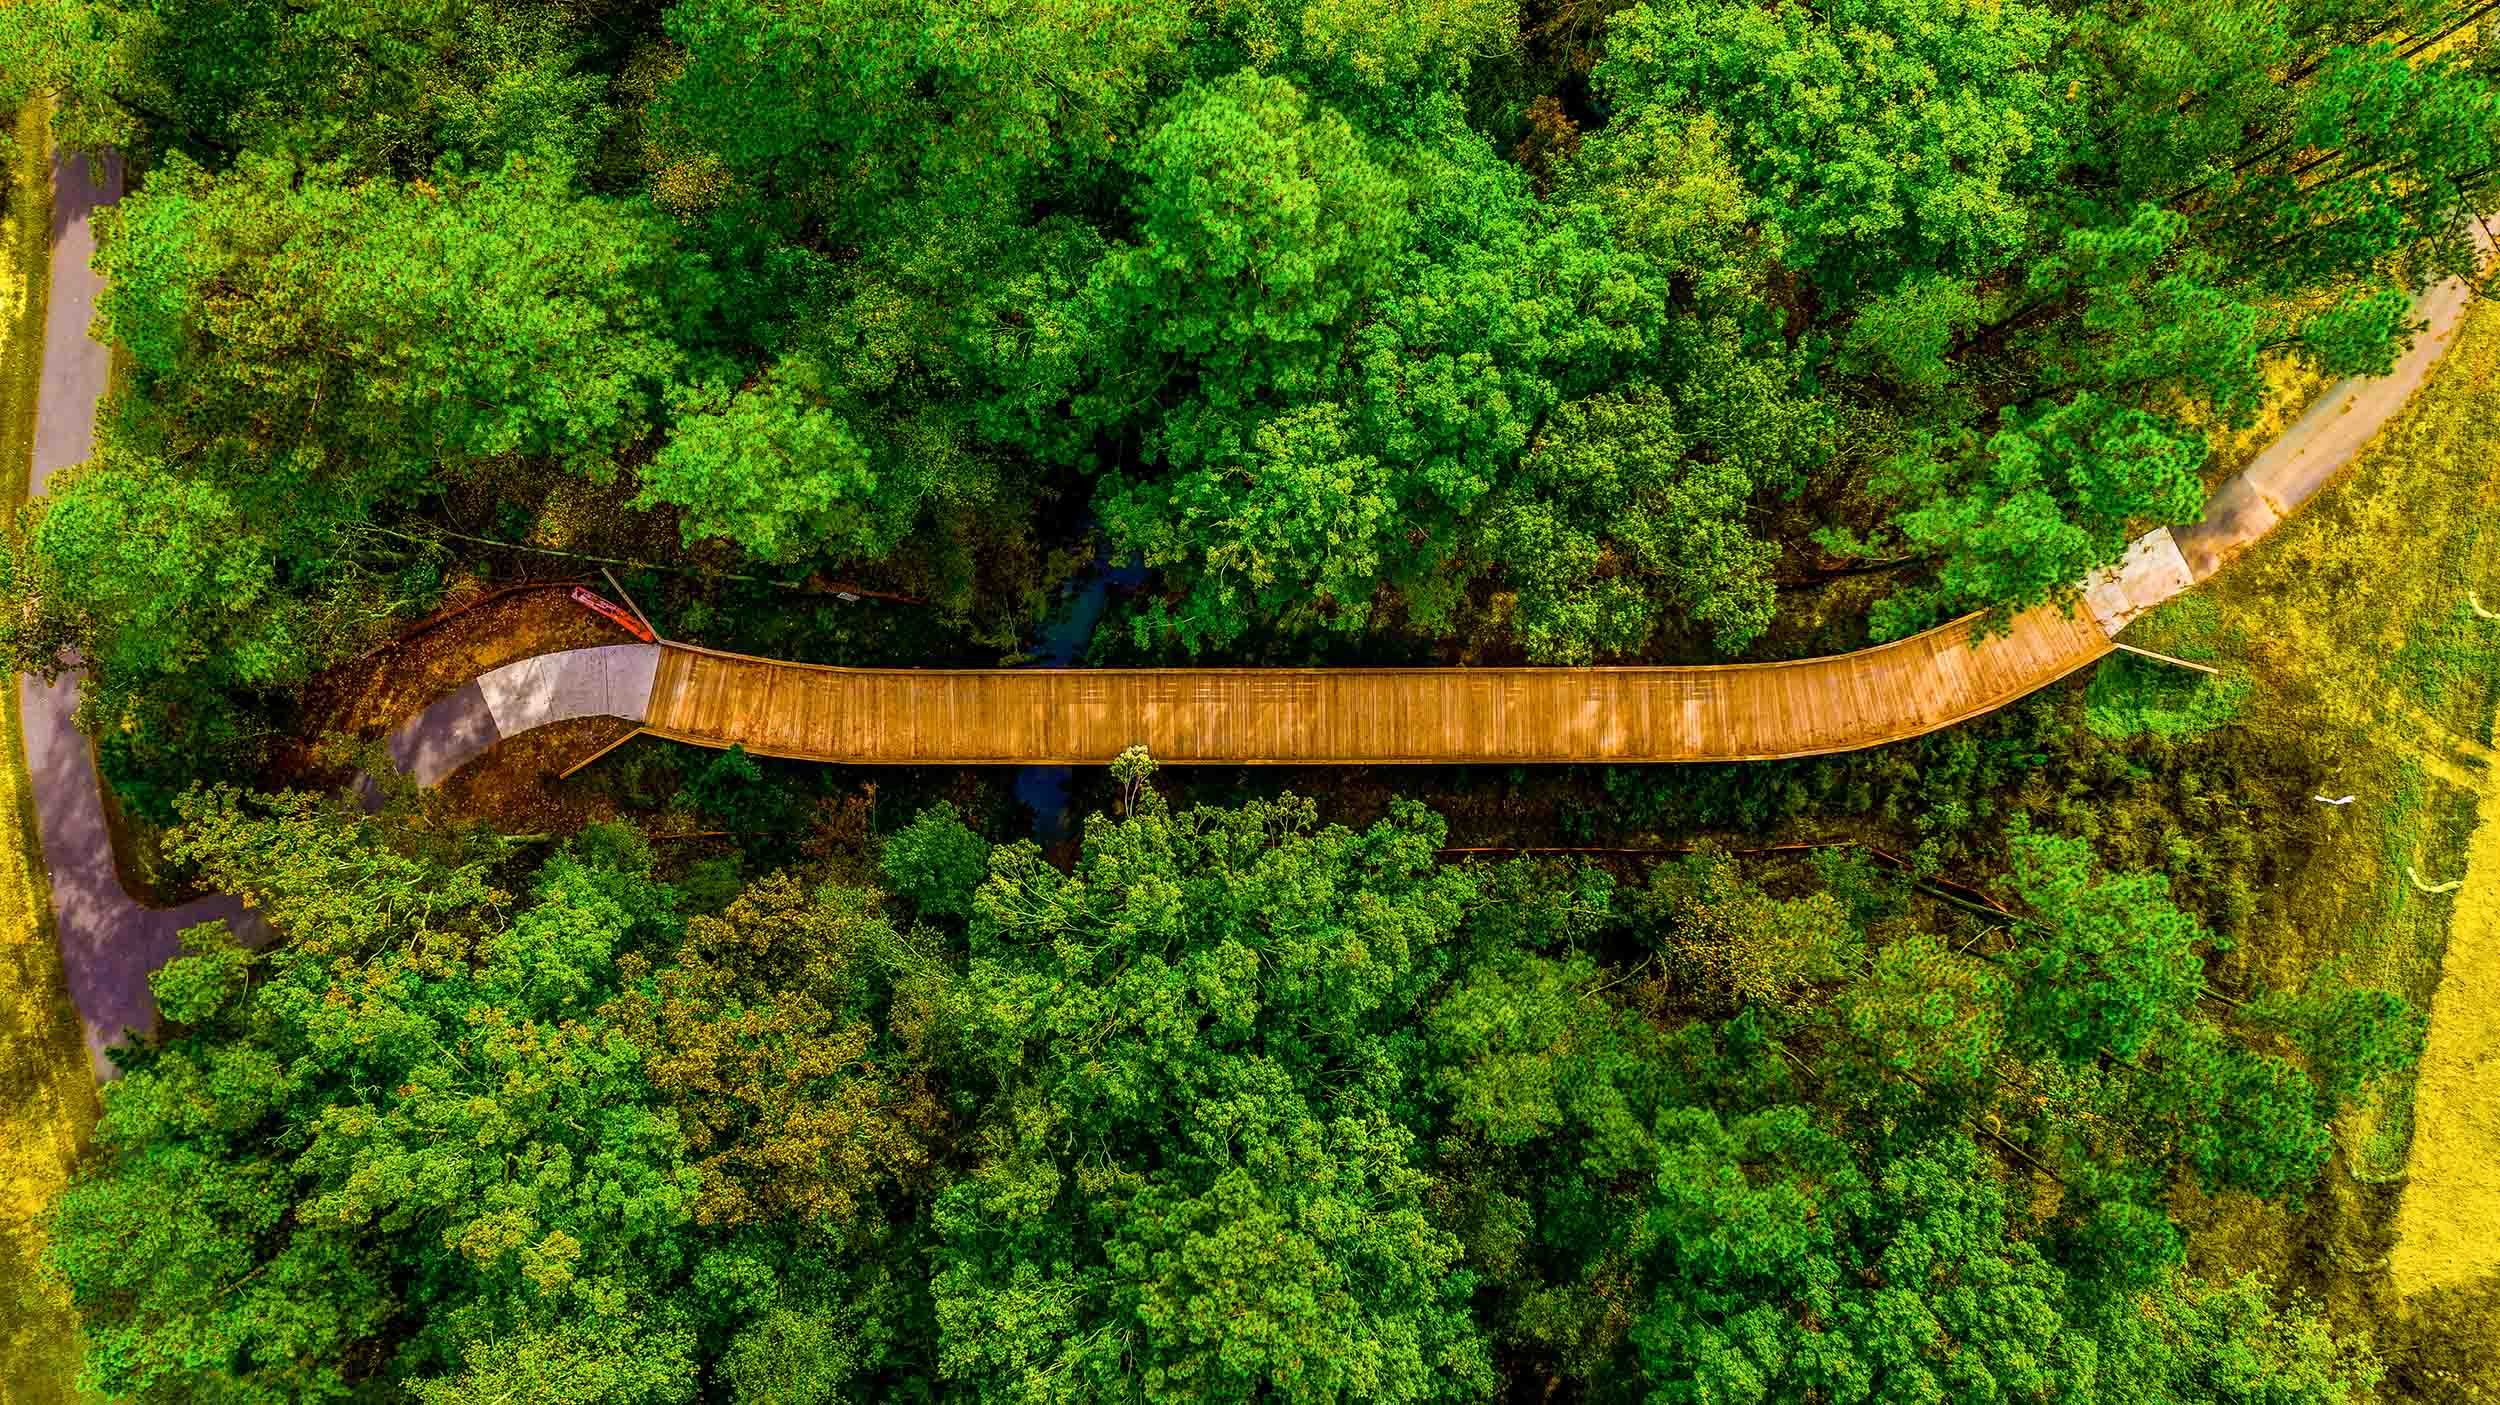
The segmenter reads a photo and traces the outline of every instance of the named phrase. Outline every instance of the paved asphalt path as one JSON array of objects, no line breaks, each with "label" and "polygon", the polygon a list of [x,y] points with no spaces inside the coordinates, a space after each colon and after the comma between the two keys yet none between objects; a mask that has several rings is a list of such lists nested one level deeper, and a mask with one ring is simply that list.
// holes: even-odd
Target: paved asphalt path
[{"label": "paved asphalt path", "polygon": [[[178,952],[178,933],[186,927],[224,917],[248,940],[266,936],[266,927],[231,898],[215,896],[169,910],[143,908],[122,889],[115,869],[92,746],[74,724],[81,675],[73,670],[49,686],[31,675],[18,679],[24,742],[64,969],[96,1077],[112,1076],[106,1049],[154,1026],[157,1014],[146,976]],[[122,181],[117,157],[94,169],[84,158],[56,156],[50,280],[31,492],[40,496],[55,472],[86,460],[92,448],[95,411],[110,379],[110,354],[87,334],[102,279],[92,270],[94,210],[119,198]]]},{"label": "paved asphalt path", "polygon": [[[2305,503],[2360,453],[2387,421],[2400,411],[2450,347],[2475,299],[2473,287],[2463,279],[2449,279],[2424,291],[2415,300],[2416,335],[2388,375],[2345,377],[2317,396],[2303,415],[2236,475],[2215,488],[2199,522],[2170,529],[2195,582],[2211,577]],[[2478,252],[2490,255],[2490,239],[2478,233]]]},{"label": "paved asphalt path", "polygon": [[[258,945],[272,936],[265,922],[230,896],[213,895],[170,910],[145,908],[122,889],[116,872],[92,745],[74,724],[82,674],[73,669],[49,685],[30,675],[18,679],[24,739],[64,969],[96,1077],[113,1076],[107,1049],[155,1026],[157,1015],[147,976],[179,952],[179,932],[188,927],[224,918],[244,941]],[[118,200],[123,185],[117,156],[94,168],[82,157],[56,157],[50,283],[30,494],[45,493],[54,473],[86,461],[93,449],[95,413],[110,380],[110,351],[87,334],[104,280],[93,270],[93,211]],[[495,707],[513,715],[516,729],[590,713],[638,716],[652,665],[621,671],[618,656],[643,652],[609,646],[508,666],[462,686],[413,717],[389,739],[393,755],[422,784],[433,784],[501,739]]]}]

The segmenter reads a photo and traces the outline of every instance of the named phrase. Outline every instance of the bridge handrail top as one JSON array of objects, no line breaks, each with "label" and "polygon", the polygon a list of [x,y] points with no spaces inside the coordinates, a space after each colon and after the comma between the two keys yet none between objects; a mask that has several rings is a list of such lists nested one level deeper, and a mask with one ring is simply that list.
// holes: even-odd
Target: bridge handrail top
[{"label": "bridge handrail top", "polygon": [[[1098,668],[861,666],[811,663],[724,650],[663,638],[657,648],[732,662],[837,674],[940,676],[994,675],[1030,678],[1063,675],[1095,677],[1154,675],[1416,675],[1522,676],[1579,675],[1681,675],[1808,668],[1821,665],[1842,665],[1908,651],[1953,632],[1967,633],[1986,611],[1965,614],[1913,635],[1844,652],[1793,659],[1709,664],[1571,665],[1241,665],[1117,666]],[[2076,624],[2097,629],[2082,609],[2071,606],[2064,611]],[[2033,606],[2013,618],[2058,606]]]}]

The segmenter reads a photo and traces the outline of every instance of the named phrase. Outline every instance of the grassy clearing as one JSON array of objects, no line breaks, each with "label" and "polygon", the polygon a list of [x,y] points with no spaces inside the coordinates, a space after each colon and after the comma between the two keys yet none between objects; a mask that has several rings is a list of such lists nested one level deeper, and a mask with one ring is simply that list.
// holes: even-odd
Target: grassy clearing
[{"label": "grassy clearing", "polygon": [[[2206,586],[2136,625],[2128,641],[2225,667],[2224,679],[2190,687],[2236,692],[2230,712],[2257,735],[2321,758],[2320,793],[2357,797],[2332,813],[2334,864],[2314,864],[2278,907],[2300,920],[2247,954],[2260,977],[2282,985],[2337,962],[2351,979],[2388,983],[2427,1005],[2455,899],[2419,893],[2404,872],[2409,864],[2436,883],[2461,873],[2482,769],[2473,762],[2489,732],[2500,668],[2500,622],[2479,619],[2470,603],[2476,592],[2500,598],[2500,536],[2484,528],[2500,495],[2500,429],[2486,409],[2500,389],[2500,316],[2487,307],[2469,318],[2450,357],[2421,395],[2316,502]],[[2193,699],[2171,706],[2193,713]]]},{"label": "grassy clearing", "polygon": [[2141,622],[2128,635],[2131,643],[2242,666],[2260,686],[2250,705],[2255,723],[2324,728],[2346,743],[2407,728],[2406,714],[2427,711],[2458,736],[2481,739],[2491,710],[2493,670],[2500,665],[2500,621],[2482,620],[2472,610],[2478,593],[2488,609],[2500,595],[2500,542],[2485,528],[2500,493],[2493,466],[2500,430],[2487,409],[2500,385],[2500,319],[2486,306],[2469,316],[2450,356],[2415,402],[2309,507],[2201,590]]},{"label": "grassy clearing", "polygon": [[[37,1269],[41,1245],[34,1218],[66,1179],[95,1124],[96,1100],[78,1024],[62,985],[19,730],[16,688],[5,688],[5,736],[0,738],[0,1394],[23,1405],[48,1405],[80,1399],[73,1384],[81,1356],[78,1325],[65,1300]],[[15,153],[0,232],[0,439],[0,492],[10,506],[23,499],[29,469],[42,334],[50,215],[44,112],[30,108],[15,119]]]},{"label": "grassy clearing", "polygon": [[49,252],[50,188],[47,161],[48,143],[40,106],[32,105],[20,113],[0,116],[13,139],[8,172],[0,181],[0,456],[0,463],[8,466],[0,481],[12,502],[23,497],[32,456],[36,386],[39,375]]},{"label": "grassy clearing", "polygon": [[2420,1128],[2413,1140],[2390,1265],[2395,1288],[2407,1297],[2431,1290],[2475,1287],[2500,1273],[2500,1245],[2494,1242],[2493,1226],[2500,1223],[2500,1133],[2480,1111],[2487,1093],[2481,1071],[2500,1046],[2500,1021],[2494,1018],[2495,998],[2500,996],[2500,899],[2489,890],[2500,883],[2500,824],[2485,823],[2474,834],[2452,938],[2432,1009],[2433,1027],[2416,1088]]},{"label": "grassy clearing", "polygon": [[2257,976],[2281,985],[2338,962],[2349,978],[2387,983],[2428,1004],[2455,899],[2419,893],[2403,871],[2411,864],[2434,883],[2457,877],[2463,868],[2500,672],[2500,621],[2483,620],[2471,609],[2473,596],[2500,597],[2500,534],[2485,529],[2500,496],[2500,423],[2487,410],[2500,392],[2500,308],[2471,314],[2451,355],[2416,401],[2308,508],[2204,587],[2136,624],[2128,642],[2225,667],[2218,689],[2245,688],[2231,708],[2240,726],[2321,761],[2320,793],[2357,799],[2333,810],[2329,849],[2339,861],[2312,865],[2278,907],[2299,919],[2247,954]]},{"label": "grassy clearing", "polygon": [[[2191,739],[2236,720],[2253,685],[2243,673],[2214,677],[2128,654],[2115,653],[2096,668],[2086,691],[2085,723],[2096,734],[2115,740],[2148,733],[2173,740]],[[2221,620],[2210,599],[2192,596],[2175,603],[2180,616],[2168,628],[2173,657],[2208,663],[2215,661]]]},{"label": "grassy clearing", "polygon": [[[2500,624],[2476,610],[2500,605],[2500,534],[2489,530],[2500,486],[2500,307],[2471,313],[2454,349],[2416,401],[2312,505],[2206,586],[2137,624],[2128,642],[2218,664],[2245,689],[2232,711],[2267,745],[2316,758],[2320,795],[2353,803],[2323,808],[2329,835],[2311,862],[2267,904],[2275,918],[2232,956],[2256,978],[2281,987],[2320,977],[2386,986],[2430,1010],[2446,963],[2470,957],[2450,942],[2500,943],[2500,923],[2488,922],[2500,871],[2468,860],[2493,837],[2475,827],[2484,795],[2499,795],[2487,745],[2500,692]],[[2404,1179],[2430,1159],[2500,1164],[2500,1130],[2427,1071],[2423,1080],[2391,1087],[2339,1127],[2339,1154],[2325,1191],[2300,1218],[2234,1205],[2207,1206],[2197,1255],[2209,1268],[2258,1268],[2318,1289],[2349,1325],[2379,1325],[2383,1342],[2404,1337],[2407,1315],[2389,1273],[2401,1197],[2440,1221],[2439,1245],[2480,1247],[2483,1265],[2447,1264],[2440,1281],[2452,1284],[2500,1272],[2500,1246],[2480,1208],[2451,1198],[2406,1194]],[[2500,1001],[2464,1008],[2451,999],[2439,1011],[2447,1033],[2500,1054]],[[2422,892],[2414,874],[2433,886],[2465,877],[2460,892]]]}]

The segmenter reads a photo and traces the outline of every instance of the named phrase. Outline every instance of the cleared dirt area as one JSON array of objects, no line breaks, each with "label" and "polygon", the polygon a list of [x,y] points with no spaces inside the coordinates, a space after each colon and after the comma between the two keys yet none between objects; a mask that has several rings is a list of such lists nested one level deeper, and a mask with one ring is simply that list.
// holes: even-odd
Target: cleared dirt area
[{"label": "cleared dirt area", "polygon": [[563,772],[636,731],[634,724],[617,718],[583,718],[549,724],[500,743],[444,781],[441,790],[455,811],[463,816],[484,819],[505,833],[570,833],[588,823],[615,818],[616,808],[597,787],[560,781]]},{"label": "cleared dirt area", "polygon": [[[577,582],[569,578],[519,586],[471,581],[456,588],[442,610],[372,655],[333,670],[309,689],[296,735],[309,741],[334,732],[367,737],[383,735],[439,696],[498,666],[543,654],[624,641],[632,636],[568,598],[567,590]],[[602,583],[591,587],[613,597]]]}]

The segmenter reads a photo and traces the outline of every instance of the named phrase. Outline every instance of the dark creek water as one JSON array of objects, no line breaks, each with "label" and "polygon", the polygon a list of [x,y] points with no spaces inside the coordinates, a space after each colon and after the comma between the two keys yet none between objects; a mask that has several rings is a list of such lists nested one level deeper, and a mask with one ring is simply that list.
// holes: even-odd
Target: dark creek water
[{"label": "dark creek water", "polygon": [[[1113,566],[1099,556],[1083,575],[1063,589],[1057,606],[1045,622],[1036,643],[1034,667],[1068,667],[1081,656],[1106,612],[1111,589],[1134,590],[1144,583],[1145,569],[1137,564]],[[1032,766],[1019,768],[1015,783],[1015,796],[1034,811],[1034,838],[1047,845],[1060,841],[1072,833],[1069,787],[1075,768],[1064,766]]]}]

